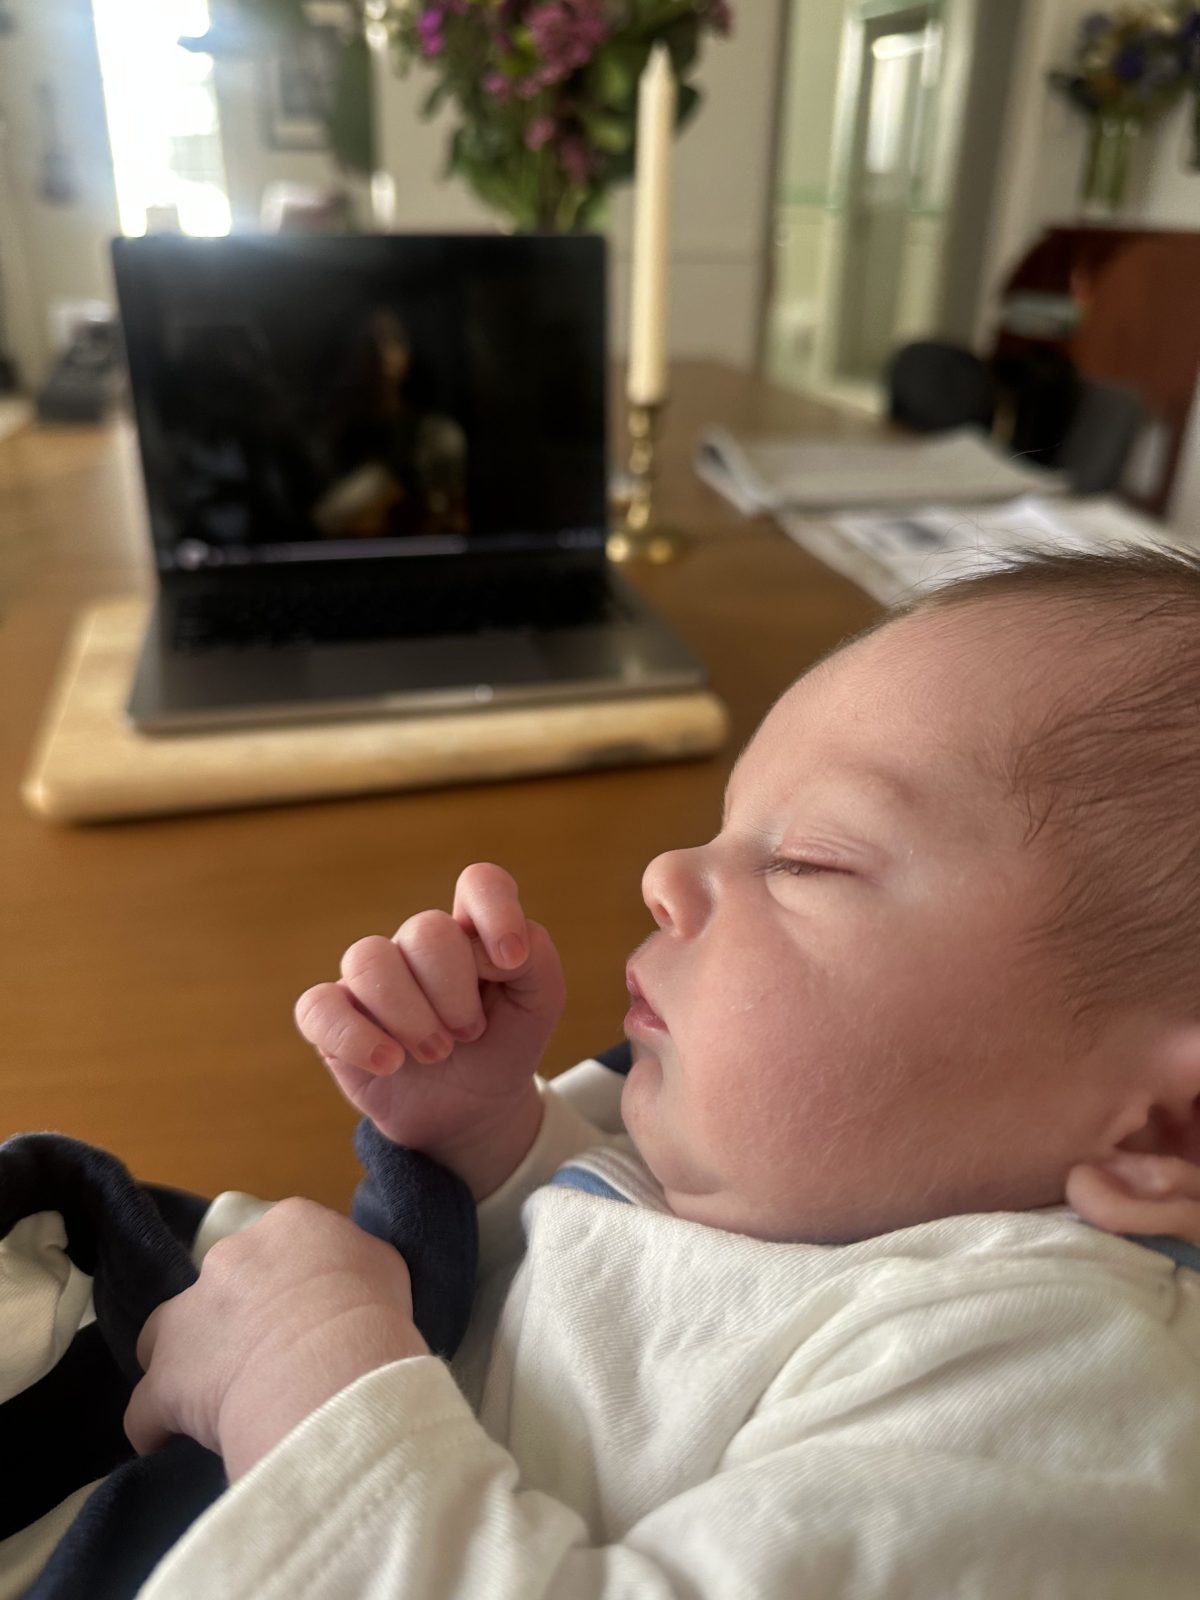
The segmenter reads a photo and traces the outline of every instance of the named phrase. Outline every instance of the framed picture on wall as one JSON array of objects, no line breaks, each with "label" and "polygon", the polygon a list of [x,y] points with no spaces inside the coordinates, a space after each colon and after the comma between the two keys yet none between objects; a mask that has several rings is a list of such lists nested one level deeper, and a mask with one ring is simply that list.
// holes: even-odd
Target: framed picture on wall
[{"label": "framed picture on wall", "polygon": [[290,32],[274,47],[263,63],[263,97],[266,143],[277,150],[321,151],[329,148],[327,125],[334,98],[341,52],[354,18],[347,0],[309,0],[304,8],[310,26]]}]

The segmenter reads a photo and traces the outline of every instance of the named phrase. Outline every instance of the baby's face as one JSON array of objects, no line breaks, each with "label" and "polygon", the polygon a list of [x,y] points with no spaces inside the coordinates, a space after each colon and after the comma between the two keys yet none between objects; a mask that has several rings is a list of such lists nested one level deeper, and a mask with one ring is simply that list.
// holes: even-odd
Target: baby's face
[{"label": "baby's face", "polygon": [[833,1241],[864,1237],[942,1215],[1057,1203],[1068,1168],[1100,1145],[1109,1105],[1105,1064],[1073,1055],[1064,1007],[1030,934],[1048,899],[1045,847],[1022,842],[1027,819],[982,758],[985,738],[1011,742],[1025,703],[1018,676],[1029,654],[989,632],[987,611],[965,610],[902,620],[840,652],[795,685],[772,710],[733,770],[722,831],[707,845],[662,854],[646,869],[642,893],[659,927],[631,962],[633,1066],[621,1100],[626,1126],[679,1216],[759,1237]]}]

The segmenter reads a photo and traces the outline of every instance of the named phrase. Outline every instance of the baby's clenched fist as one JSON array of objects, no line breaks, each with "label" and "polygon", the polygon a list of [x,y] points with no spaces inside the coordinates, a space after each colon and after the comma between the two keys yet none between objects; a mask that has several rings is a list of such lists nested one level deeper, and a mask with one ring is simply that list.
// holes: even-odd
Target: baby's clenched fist
[{"label": "baby's clenched fist", "polygon": [[392,1141],[423,1151],[461,1175],[479,1199],[503,1182],[531,1145],[542,1115],[533,1075],[563,1010],[565,995],[560,960],[545,928],[525,918],[514,879],[500,867],[481,862],[464,869],[457,882],[452,911],[425,910],[409,918],[391,939],[371,935],[352,944],[342,958],[340,981],[319,984],[301,995],[294,1012],[301,1034],[318,1050],[346,1097]]}]

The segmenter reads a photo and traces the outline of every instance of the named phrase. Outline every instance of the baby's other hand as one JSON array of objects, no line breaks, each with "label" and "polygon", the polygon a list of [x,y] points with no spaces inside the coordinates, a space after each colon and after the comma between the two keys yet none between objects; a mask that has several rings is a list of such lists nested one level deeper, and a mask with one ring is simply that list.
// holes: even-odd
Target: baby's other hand
[{"label": "baby's other hand", "polygon": [[478,1199],[503,1182],[531,1144],[541,1120],[541,1104],[532,1078],[566,1002],[560,959],[544,927],[525,918],[515,880],[499,866],[482,863],[466,867],[457,880],[452,912],[425,910],[408,919],[391,939],[371,935],[353,944],[342,957],[340,981],[319,984],[301,995],[294,1012],[299,1031],[318,1050],[346,1097],[390,1139],[435,1157],[466,1180]]},{"label": "baby's other hand", "polygon": [[307,1200],[282,1200],[253,1226],[217,1242],[207,1253],[197,1283],[153,1311],[138,1339],[137,1357],[145,1375],[133,1391],[125,1417],[126,1433],[140,1454],[155,1450],[174,1434],[185,1434],[222,1455],[231,1480],[248,1470],[300,1421],[357,1378],[393,1361],[428,1354],[428,1347],[412,1320],[411,1284],[407,1264],[392,1247],[362,1232],[351,1221]]}]

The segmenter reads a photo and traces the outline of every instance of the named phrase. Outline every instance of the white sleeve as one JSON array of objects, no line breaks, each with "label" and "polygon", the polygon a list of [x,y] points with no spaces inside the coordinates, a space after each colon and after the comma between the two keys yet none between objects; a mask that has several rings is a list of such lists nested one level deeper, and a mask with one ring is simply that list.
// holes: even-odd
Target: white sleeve
[{"label": "white sleeve", "polygon": [[966,1304],[900,1313],[831,1351],[802,1350],[737,1432],[715,1471],[661,1502],[611,1543],[594,1543],[580,1515],[548,1494],[522,1485],[515,1458],[483,1432],[441,1362],[423,1356],[370,1373],[308,1418],[211,1508],[156,1570],[141,1600],[435,1600],[904,1600],[1030,1600],[1193,1600],[1200,1582],[1200,1479],[1194,1360],[1150,1318],[1099,1296],[1092,1284],[1086,1292],[1058,1292],[1052,1317],[1034,1293],[993,1315]]}]

